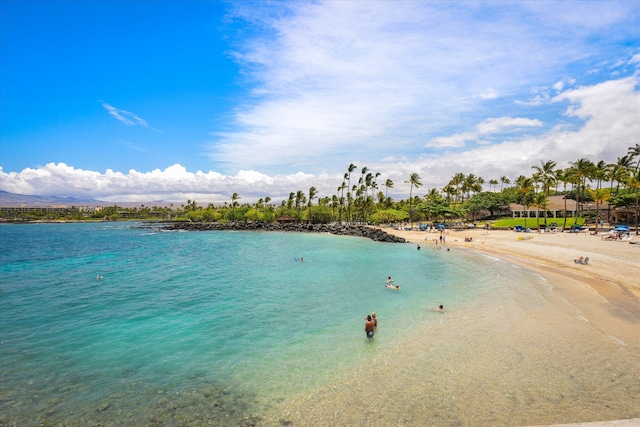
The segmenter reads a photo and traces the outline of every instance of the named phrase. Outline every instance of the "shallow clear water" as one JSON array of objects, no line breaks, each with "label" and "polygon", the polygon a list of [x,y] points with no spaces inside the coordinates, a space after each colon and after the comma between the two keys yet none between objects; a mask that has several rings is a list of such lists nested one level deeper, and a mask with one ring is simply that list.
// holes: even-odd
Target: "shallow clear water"
[{"label": "shallow clear water", "polygon": [[[434,251],[427,242],[419,252],[414,245],[376,243],[366,239],[317,234],[250,232],[162,232],[133,223],[1,225],[0,229],[0,373],[0,400],[2,407],[0,424],[15,425],[141,425],[174,425],[178,423],[225,425],[248,425],[258,422],[266,412],[365,369],[371,360],[384,358],[412,339],[412,334],[431,324],[437,328],[444,317],[423,308],[444,303],[446,308],[477,307],[476,317],[491,305],[518,311],[518,305],[502,299],[510,287],[523,283],[545,290],[544,279],[503,262],[457,251]],[[373,341],[364,336],[364,317],[376,310],[381,324]],[[453,322],[438,339],[458,339],[469,331],[459,331]],[[401,288],[399,292],[385,289],[384,283],[389,274]],[[539,298],[535,291],[521,298]]]},{"label": "shallow clear water", "polygon": [[[97,414],[122,423],[142,421],[163,410],[162,398],[193,405],[189,398],[175,398],[183,393],[219,398],[219,415],[256,416],[264,405],[311,389],[337,373],[359,365],[367,354],[361,351],[363,344],[386,348],[424,320],[420,316],[406,317],[406,312],[419,312],[425,304],[452,303],[474,296],[466,284],[467,267],[450,261],[445,255],[418,251],[411,245],[383,244],[363,239],[327,235],[244,232],[159,232],[129,224],[76,224],[3,225],[0,231],[0,254],[2,354],[0,360],[2,397],[7,406],[6,420],[17,423],[38,420],[87,420]],[[368,343],[363,333],[364,315],[377,310],[382,327],[373,343]],[[400,292],[383,288],[389,274],[401,288]]]}]

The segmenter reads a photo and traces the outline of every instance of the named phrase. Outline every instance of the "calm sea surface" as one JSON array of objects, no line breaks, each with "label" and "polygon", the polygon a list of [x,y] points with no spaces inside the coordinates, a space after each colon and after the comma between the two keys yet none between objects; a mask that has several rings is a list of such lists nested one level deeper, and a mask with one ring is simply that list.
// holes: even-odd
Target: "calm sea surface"
[{"label": "calm sea surface", "polygon": [[[442,303],[448,308],[469,306],[498,292],[504,284],[524,280],[545,286],[544,281],[533,274],[481,257],[432,249],[427,241],[420,252],[411,244],[382,244],[365,239],[318,234],[250,232],[164,232],[135,223],[0,225],[0,424],[25,426],[46,425],[198,425],[247,425],[260,422],[261,416],[276,406],[314,391],[339,378],[362,369],[371,358],[382,356],[426,324],[440,322],[443,316],[424,309]],[[380,317],[380,327],[373,341],[365,339],[364,317],[375,310]],[[384,283],[389,274],[401,288],[399,292],[385,289]]]}]

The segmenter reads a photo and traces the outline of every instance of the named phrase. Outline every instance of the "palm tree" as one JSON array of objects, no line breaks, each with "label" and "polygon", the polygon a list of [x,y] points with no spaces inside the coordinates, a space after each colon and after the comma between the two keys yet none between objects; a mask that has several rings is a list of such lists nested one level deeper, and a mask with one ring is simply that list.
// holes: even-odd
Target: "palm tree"
[{"label": "palm tree", "polygon": [[578,215],[580,216],[582,213],[582,207],[581,202],[584,203],[584,192],[586,185],[586,179],[592,180],[593,172],[595,165],[588,159],[584,158],[580,158],[575,162],[570,162],[571,166],[574,170],[578,181],[578,187],[576,195],[577,200],[578,204]]},{"label": "palm tree", "polygon": [[352,191],[350,182],[351,174],[357,167],[356,165],[352,164],[350,164],[348,168],[348,173],[346,174],[345,175],[347,179],[348,184],[347,185],[348,192],[347,201],[348,201],[347,206],[347,222],[350,222],[351,218],[351,205],[353,198],[351,192]]},{"label": "palm tree", "polygon": [[304,193],[300,190],[298,190],[295,195],[295,207],[298,215],[298,219],[300,222],[302,218],[301,215],[301,205],[305,204],[306,198],[306,197]]},{"label": "palm tree", "polygon": [[482,185],[485,182],[483,178],[477,177],[473,174],[468,175],[463,177],[461,189],[462,195],[462,203],[464,203],[464,194],[467,194],[469,200],[472,197],[473,193],[477,193],[482,191]]},{"label": "palm tree", "polygon": [[490,179],[489,182],[490,188],[490,192],[493,185],[493,189],[494,191],[498,183],[498,180],[494,179]]},{"label": "palm tree", "polygon": [[460,195],[464,196],[461,193],[461,188],[463,184],[465,179],[465,175],[462,173],[456,173],[449,182],[449,185],[452,185],[456,190],[456,192],[452,195],[456,196],[454,200],[455,204],[456,203],[458,202],[457,197]]},{"label": "palm tree", "polygon": [[540,159],[540,165],[535,165],[531,167],[539,173],[540,181],[543,186],[543,190],[548,197],[550,194],[550,188],[553,184],[555,180],[555,174],[554,170],[556,166],[556,162],[551,160],[544,162]]},{"label": "palm tree", "polygon": [[231,197],[232,218],[235,223],[235,218],[234,209],[238,204],[237,200],[241,199],[241,198],[238,194],[234,192]]},{"label": "palm tree", "polygon": [[309,213],[308,218],[308,222],[311,223],[311,212],[312,200],[316,197],[318,193],[317,189],[313,186],[309,189],[308,207]]},{"label": "palm tree", "polygon": [[386,187],[385,196],[386,199],[388,196],[388,189],[390,188],[394,188],[394,183],[390,178],[386,179],[384,186]]},{"label": "palm tree", "polygon": [[527,209],[529,205],[531,193],[533,192],[533,182],[532,178],[528,178],[522,175],[517,178],[516,183],[516,193],[520,194],[522,203],[521,203],[524,207],[525,216],[524,217],[524,226],[526,230],[526,222],[528,215]]},{"label": "palm tree", "polygon": [[537,214],[537,228],[540,229],[540,210],[544,208],[545,216],[545,226],[546,224],[546,215],[548,204],[548,199],[545,193],[541,192],[534,195],[533,200],[533,205],[538,209]]},{"label": "palm tree", "polygon": [[639,233],[639,228],[638,228],[640,212],[639,198],[640,188],[640,144],[636,144],[635,147],[629,147],[628,155],[635,159],[637,156],[638,160],[635,169],[635,171],[628,181],[630,188],[635,188],[635,221],[636,235],[640,234]]},{"label": "palm tree", "polygon": [[608,189],[597,188],[594,190],[589,188],[589,193],[594,201],[596,205],[595,231],[596,235],[598,231],[599,216],[598,218],[599,204],[606,202],[610,198],[610,194]]},{"label": "palm tree", "polygon": [[287,198],[286,206],[289,212],[293,209],[294,203],[295,193],[291,192],[290,193],[288,199]]},{"label": "palm tree", "polygon": [[503,176],[500,178],[501,186],[501,193],[503,189],[503,185],[509,185],[511,182],[509,178],[505,176]]},{"label": "palm tree", "polygon": [[556,171],[556,182],[563,182],[563,189],[564,197],[563,195],[564,203],[564,207],[563,214],[564,220],[563,229],[566,228],[567,214],[567,204],[566,199],[567,201],[566,190],[567,184],[572,181],[573,177],[572,169],[568,168],[566,169],[561,169]]},{"label": "palm tree", "polygon": [[411,229],[413,227],[412,216],[412,190],[414,186],[418,188],[422,185],[421,178],[418,173],[411,173],[408,181],[405,181],[405,183],[410,183],[410,194],[409,201],[410,205],[409,210]]}]

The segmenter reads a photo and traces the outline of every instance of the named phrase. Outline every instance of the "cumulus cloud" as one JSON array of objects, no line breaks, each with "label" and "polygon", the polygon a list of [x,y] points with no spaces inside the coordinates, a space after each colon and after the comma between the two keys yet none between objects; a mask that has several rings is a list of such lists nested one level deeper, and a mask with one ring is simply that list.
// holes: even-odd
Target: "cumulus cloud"
[{"label": "cumulus cloud", "polygon": [[[390,195],[405,198],[409,190],[404,182],[410,173],[416,172],[422,177],[425,191],[431,188],[442,188],[456,172],[473,173],[488,180],[506,176],[513,178],[531,173],[531,167],[541,160],[555,160],[559,167],[568,167],[570,162],[585,157],[595,161],[603,160],[611,163],[627,153],[629,147],[635,145],[640,131],[638,116],[640,109],[640,93],[636,88],[640,83],[638,74],[630,77],[564,91],[552,99],[555,104],[566,105],[565,116],[569,119],[579,119],[579,125],[569,123],[559,124],[540,134],[524,136],[520,133],[511,133],[516,128],[539,128],[544,124],[536,119],[507,116],[487,119],[476,125],[473,132],[444,136],[432,144],[444,149],[452,147],[452,151],[425,152],[418,156],[401,160],[391,158],[368,162],[354,161],[359,168],[366,166],[372,171],[382,173],[379,183],[389,178],[396,184]],[[336,194],[349,162],[333,165],[339,172],[313,174],[300,172],[289,174],[267,174],[253,170],[241,170],[232,176],[216,172],[191,172],[179,164],[146,172],[131,170],[125,173],[111,170],[100,172],[84,170],[61,163],[50,163],[41,167],[6,173],[0,167],[0,180],[4,191],[21,194],[72,196],[91,198],[108,201],[129,201],[148,202],[157,200],[183,202],[190,199],[203,203],[224,203],[235,192],[241,195],[243,203],[270,196],[274,202],[286,199],[291,191],[306,191],[313,185],[319,190],[321,197]],[[477,144],[463,150],[454,149],[471,141],[501,134],[500,139],[488,145]]]}]

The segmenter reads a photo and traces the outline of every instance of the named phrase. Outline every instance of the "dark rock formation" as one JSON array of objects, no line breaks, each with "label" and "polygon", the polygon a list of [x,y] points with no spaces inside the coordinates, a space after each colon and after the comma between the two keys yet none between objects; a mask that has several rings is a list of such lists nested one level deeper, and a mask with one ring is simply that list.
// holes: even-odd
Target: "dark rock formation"
[{"label": "dark rock formation", "polygon": [[171,222],[169,223],[155,224],[153,228],[158,227],[164,231],[178,231],[176,230],[197,231],[231,230],[238,231],[268,231],[291,232],[326,233],[337,235],[364,237],[380,242],[399,243],[406,243],[406,239],[388,234],[382,230],[366,226],[358,225],[334,224],[314,224],[292,223],[215,223],[193,222]]}]

